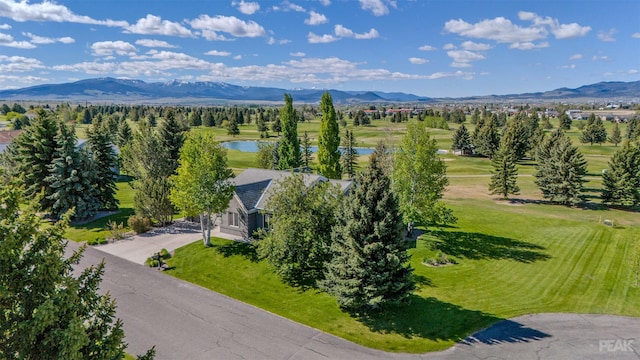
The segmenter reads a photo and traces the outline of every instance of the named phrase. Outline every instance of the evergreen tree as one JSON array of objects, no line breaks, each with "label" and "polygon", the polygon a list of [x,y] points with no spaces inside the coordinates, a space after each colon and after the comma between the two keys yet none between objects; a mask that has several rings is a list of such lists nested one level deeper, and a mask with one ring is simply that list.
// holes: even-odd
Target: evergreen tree
[{"label": "evergreen tree", "polygon": [[166,224],[170,222],[173,216],[174,209],[169,199],[170,183],[168,178],[174,172],[175,168],[167,148],[163,146],[163,142],[159,135],[147,124],[142,123],[134,134],[132,141],[122,151],[123,165],[127,172],[135,178],[132,184],[135,191],[134,196],[135,211],[137,215],[147,217],[162,224]]},{"label": "evergreen tree", "polygon": [[535,182],[542,191],[544,198],[549,199],[553,202],[568,205],[574,205],[583,201],[583,197],[582,193],[583,189],[584,177],[587,172],[586,160],[577,147],[573,146],[570,139],[563,134],[562,130],[558,129],[552,133],[552,135],[543,142],[537,152],[536,178]]},{"label": "evergreen tree", "polygon": [[502,147],[492,160],[493,174],[489,186],[490,194],[497,194],[502,196],[502,198],[507,199],[510,194],[517,195],[520,190],[517,184],[517,170],[516,161],[513,155],[513,152]]},{"label": "evergreen tree", "polygon": [[500,136],[496,124],[493,119],[490,119],[483,123],[483,124],[478,130],[475,142],[474,143],[474,148],[477,154],[491,158],[500,147]]},{"label": "evergreen tree", "polygon": [[131,128],[125,120],[123,119],[118,126],[118,129],[116,139],[116,145],[121,148],[123,147],[131,141],[132,137],[133,137]]},{"label": "evergreen tree", "polygon": [[[26,199],[20,198],[21,191],[13,185],[0,187],[0,288],[2,292],[0,298],[0,359],[28,359],[41,360],[56,359],[85,360],[122,359],[125,355],[124,333],[121,320],[115,317],[115,302],[108,295],[101,295],[99,289],[104,269],[104,263],[89,267],[76,275],[83,249],[65,256],[66,241],[64,237],[67,221],[60,221],[53,225],[46,224],[36,215],[34,203],[26,208],[18,208]],[[153,348],[144,357],[153,358]]]},{"label": "evergreen tree", "polygon": [[408,263],[410,258],[406,251],[402,234],[402,217],[399,211],[398,200],[390,189],[391,182],[379,165],[376,156],[372,156],[366,170],[358,174],[355,186],[342,204],[341,210],[332,234],[332,258],[327,267],[325,278],[320,284],[321,288],[334,296],[341,307],[349,311],[362,314],[389,305],[396,305],[406,301],[415,287],[412,276],[413,270]]},{"label": "evergreen tree", "polygon": [[272,121],[271,129],[272,131],[277,133],[279,137],[281,130],[282,132],[282,125],[281,120],[279,116],[275,116],[275,118],[273,122]]},{"label": "evergreen tree", "polygon": [[342,141],[342,149],[341,162],[343,173],[347,175],[348,178],[354,178],[355,176],[358,165],[357,162],[358,152],[356,148],[356,144],[355,137],[352,130],[345,129],[345,134]]},{"label": "evergreen tree", "polygon": [[601,144],[606,141],[607,137],[606,131],[603,123],[601,119],[597,117],[593,113],[587,118],[587,123],[580,137],[580,141],[583,143],[590,143],[591,146],[595,143]]},{"label": "evergreen tree", "polygon": [[180,154],[180,150],[184,143],[185,139],[183,130],[176,120],[173,110],[169,109],[166,114],[164,120],[161,124],[159,131],[160,138],[162,147],[166,150],[169,156],[169,160],[171,164],[173,174],[178,165],[178,161]]},{"label": "evergreen tree", "polygon": [[611,135],[608,139],[608,141],[612,143],[617,147],[617,146],[622,140],[621,134],[618,123],[615,123],[611,133]]},{"label": "evergreen tree", "polygon": [[501,148],[505,151],[510,152],[514,160],[518,161],[524,158],[529,147],[529,139],[534,134],[529,134],[522,120],[517,118],[508,121],[501,140]]},{"label": "evergreen tree", "polygon": [[301,142],[302,150],[302,163],[305,167],[309,168],[313,156],[311,148],[311,140],[309,136],[307,131],[305,131],[302,138]]},{"label": "evergreen tree", "polygon": [[206,109],[203,114],[202,118],[202,125],[206,127],[211,127],[215,126],[215,120],[213,116],[213,115],[209,109]]},{"label": "evergreen tree", "polygon": [[268,137],[267,131],[267,127],[265,122],[264,117],[262,112],[259,112],[258,117],[256,121],[256,126],[257,130],[260,134],[260,138],[264,138]]},{"label": "evergreen tree", "polygon": [[76,137],[74,128],[61,123],[56,138],[58,145],[52,162],[49,166],[49,175],[45,180],[53,191],[49,198],[52,202],[50,212],[53,218],[60,219],[69,209],[76,208],[73,217],[77,219],[86,219],[92,217],[101,206],[100,195],[94,185],[97,179],[95,165],[91,160],[86,150],[76,150]]},{"label": "evergreen tree", "polygon": [[342,172],[340,162],[340,153],[339,149],[340,139],[339,128],[331,94],[327,90],[322,96],[320,106],[322,113],[318,143],[318,151],[319,173],[327,178],[336,179],[341,178]]},{"label": "evergreen tree", "polygon": [[260,168],[269,169],[276,169],[278,164],[278,152],[279,142],[258,142],[258,151],[256,157],[257,166]]},{"label": "evergreen tree", "polygon": [[115,170],[118,165],[118,158],[113,147],[108,130],[105,126],[101,126],[95,121],[87,130],[89,150],[96,174],[94,185],[98,193],[99,200],[103,209],[118,209],[119,202],[115,196],[117,188],[115,182],[118,174]]},{"label": "evergreen tree", "polygon": [[280,116],[282,124],[282,138],[280,142],[279,153],[279,159],[278,168],[281,170],[292,169],[300,167],[302,160],[299,140],[297,132],[297,117],[293,108],[293,100],[291,94],[284,94],[285,105],[280,111]]},{"label": "evergreen tree", "polygon": [[634,144],[626,141],[623,146],[614,153],[609,162],[609,166],[607,171],[603,173],[602,178],[604,188],[601,196],[603,203],[633,207],[640,205],[640,145]]},{"label": "evergreen tree", "polygon": [[40,210],[47,211],[52,207],[53,202],[50,198],[53,193],[53,189],[49,185],[46,179],[50,174],[49,167],[53,161],[58,145],[56,138],[58,131],[58,123],[45,112],[44,110],[40,109],[36,118],[28,128],[13,141],[16,145],[14,163],[16,164],[15,173],[22,174],[25,187],[25,196],[30,199],[37,198],[43,191],[43,195],[40,202]]},{"label": "evergreen tree", "polygon": [[640,118],[634,116],[634,117],[629,120],[627,124],[626,139],[631,140],[629,141],[634,141],[640,137]]},{"label": "evergreen tree", "polygon": [[559,129],[564,130],[570,130],[572,122],[571,118],[564,112],[563,112],[558,116],[559,122]]},{"label": "evergreen tree", "polygon": [[451,150],[460,150],[463,156],[464,155],[472,154],[473,150],[473,147],[471,143],[470,135],[465,125],[462,123],[454,133],[452,139],[452,143]]}]

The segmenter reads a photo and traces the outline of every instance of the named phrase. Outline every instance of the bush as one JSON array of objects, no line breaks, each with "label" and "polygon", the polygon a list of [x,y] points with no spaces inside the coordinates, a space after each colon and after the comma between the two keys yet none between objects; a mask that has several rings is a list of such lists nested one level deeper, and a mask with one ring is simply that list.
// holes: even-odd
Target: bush
[{"label": "bush", "polygon": [[112,221],[108,221],[106,227],[107,225],[107,231],[108,229],[111,233],[111,237],[115,240],[119,240],[123,238],[124,238],[124,224],[122,223],[118,224],[117,222]]},{"label": "bush", "polygon": [[171,255],[167,249],[163,248],[157,253],[155,253],[145,261],[145,265],[149,267],[158,267],[161,261],[164,263],[164,260],[171,258]]},{"label": "bush", "polygon": [[139,234],[144,233],[150,230],[151,228],[151,221],[149,218],[135,215],[133,215],[128,218],[128,225],[135,233]]}]

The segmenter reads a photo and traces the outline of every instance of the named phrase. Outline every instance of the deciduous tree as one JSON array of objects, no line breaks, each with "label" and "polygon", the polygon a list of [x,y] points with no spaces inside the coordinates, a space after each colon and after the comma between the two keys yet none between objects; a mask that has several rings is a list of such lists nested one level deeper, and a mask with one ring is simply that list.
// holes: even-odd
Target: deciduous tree
[{"label": "deciduous tree", "polygon": [[213,216],[221,213],[227,208],[236,188],[230,180],[233,176],[233,172],[227,165],[226,149],[212,137],[199,133],[190,133],[180,152],[179,165],[176,174],[171,177],[172,184],[170,198],[172,202],[189,216],[200,216],[201,227],[204,245],[210,246],[211,229],[214,222]]},{"label": "deciduous tree", "polygon": [[292,169],[300,167],[302,160],[299,140],[297,132],[297,117],[292,104],[293,100],[291,94],[284,94],[284,98],[285,102],[284,106],[280,111],[280,117],[282,124],[282,137],[279,148],[279,157],[278,168],[282,170]]},{"label": "deciduous tree", "polygon": [[277,191],[269,198],[268,211],[271,215],[270,222],[270,230],[258,244],[258,253],[265,258],[270,265],[274,267],[277,274],[287,283],[298,286],[316,286],[316,282],[324,278],[325,265],[331,258],[330,246],[331,242],[331,233],[336,221],[335,214],[343,193],[339,187],[328,182],[320,183],[311,187],[305,185],[304,174],[297,173],[283,179],[277,184]]},{"label": "deciduous tree", "polygon": [[399,199],[399,207],[408,231],[408,236],[412,233],[413,223],[430,224],[447,224],[457,222],[451,210],[446,208],[442,201],[444,189],[448,184],[448,180],[446,176],[446,166],[437,154],[437,141],[431,138],[430,134],[423,122],[410,121],[407,125],[407,131],[394,155],[393,188]]},{"label": "deciduous tree", "polygon": [[317,156],[319,165],[319,173],[326,177],[333,179],[337,179],[341,178],[342,172],[340,162],[340,154],[339,147],[340,141],[339,128],[333,103],[330,93],[327,91],[322,96],[320,106],[322,113],[318,143],[318,152]]}]

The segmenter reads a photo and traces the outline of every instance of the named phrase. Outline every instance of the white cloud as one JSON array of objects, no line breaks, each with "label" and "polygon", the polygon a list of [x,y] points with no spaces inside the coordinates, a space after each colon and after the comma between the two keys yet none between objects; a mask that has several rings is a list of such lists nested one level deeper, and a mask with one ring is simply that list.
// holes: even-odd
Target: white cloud
[{"label": "white cloud", "polygon": [[97,56],[111,56],[115,54],[123,56],[133,56],[137,55],[137,50],[134,45],[127,42],[118,40],[119,41],[106,41],[93,43],[91,46],[92,51],[92,55]]},{"label": "white cloud", "polygon": [[437,50],[437,48],[433,46],[429,45],[422,45],[424,46],[420,46],[418,49],[422,51],[433,51]]},{"label": "white cloud", "polygon": [[309,19],[305,19],[305,24],[312,25],[317,25],[326,23],[328,21],[325,15],[318,13],[314,11],[312,11],[308,14],[310,15]]},{"label": "white cloud", "polygon": [[608,61],[610,60],[608,56],[604,55],[600,56],[595,56],[595,54],[592,58],[593,61]]},{"label": "white cloud", "polygon": [[[359,0],[361,8],[366,11],[370,11],[374,16],[381,16],[386,15],[390,12],[385,1],[381,0]],[[396,7],[396,1],[387,1],[391,6]]]},{"label": "white cloud", "polygon": [[348,37],[346,38],[365,39],[371,39],[379,37],[379,33],[375,29],[371,29],[366,33],[355,33],[350,29],[347,28],[339,24],[334,26],[334,32],[337,37],[343,38]]},{"label": "white cloud", "polygon": [[542,17],[534,13],[522,11],[518,13],[519,20],[530,21],[532,25],[525,27],[512,23],[511,20],[501,17],[497,17],[493,19],[485,19],[474,24],[471,24],[461,19],[455,20],[450,20],[445,23],[445,31],[463,36],[480,39],[493,40],[499,43],[510,43],[512,49],[529,50],[548,46],[547,42],[541,42],[535,45],[534,41],[546,39],[550,33],[554,35],[556,39],[567,39],[584,36],[592,29],[588,26],[582,26],[576,23],[566,24],[562,24],[556,19],[548,17]]},{"label": "white cloud", "polygon": [[460,78],[467,80],[472,80],[474,77],[475,73],[471,72],[465,72],[458,70],[458,71],[451,73],[453,72],[437,72],[430,75],[426,76],[426,79],[428,79],[432,80],[451,77]]},{"label": "white cloud", "polygon": [[456,49],[456,46],[454,44],[448,43],[449,44],[445,44],[443,47],[444,50],[451,50]]},{"label": "white cloud", "polygon": [[24,49],[32,49],[36,48],[36,46],[30,42],[26,41],[15,41],[13,37],[14,36],[12,36],[8,34],[0,33],[0,46],[3,46]]},{"label": "white cloud", "polygon": [[640,39],[640,32],[635,32],[637,33],[633,33],[632,36],[633,38],[637,38]]},{"label": "white cloud", "polygon": [[148,13],[147,16],[138,20],[136,24],[126,27],[124,31],[128,33],[152,35],[176,36],[181,37],[192,37],[193,35],[191,31],[179,23],[173,22],[166,20],[162,20],[162,18]]},{"label": "white cloud", "polygon": [[223,16],[219,15],[213,18],[206,15],[202,15],[198,18],[189,22],[194,29],[202,30],[203,36],[209,40],[221,40],[217,32],[224,32],[232,35],[236,37],[259,37],[266,36],[266,32],[264,28],[254,21],[244,21],[232,16]]},{"label": "white cloud", "polygon": [[9,0],[2,0],[2,6],[0,6],[0,17],[6,17],[18,22],[37,21],[64,22],[90,24],[117,27],[125,27],[129,25],[126,21],[102,20],[97,20],[87,16],[83,16],[75,14],[66,7],[50,1],[44,1],[38,4],[31,4],[26,0],[21,1]]},{"label": "white cloud", "polygon": [[627,74],[631,75],[636,74],[639,72],[637,69],[631,69],[627,71]]},{"label": "white cloud", "polygon": [[0,26],[0,30],[8,30],[12,28],[11,25],[7,24],[3,24],[1,25]]},{"label": "white cloud", "polygon": [[8,83],[11,85],[3,85],[2,88],[3,89],[19,88],[21,86],[14,86],[18,83],[26,84],[41,83],[49,81],[48,79],[40,77],[32,76],[27,76],[19,75],[21,76],[11,75],[0,75],[0,84],[4,83]]},{"label": "white cloud", "polygon": [[570,65],[565,65],[560,68],[564,69],[575,69],[576,67],[576,65],[574,64],[568,64]]},{"label": "white cloud", "polygon": [[0,73],[25,72],[32,71],[45,68],[45,67],[41,61],[36,59],[18,56],[10,56],[0,55]]},{"label": "white cloud", "polygon": [[578,60],[583,58],[584,56],[582,54],[576,53],[578,54],[574,54],[569,57],[569,60]]},{"label": "white cloud", "polygon": [[292,3],[287,0],[286,0],[282,2],[280,6],[276,5],[271,8],[275,11],[285,11],[306,12],[306,11],[302,6],[295,4]]},{"label": "white cloud", "polygon": [[43,37],[27,32],[23,32],[22,34],[27,37],[31,38],[30,42],[34,44],[52,44],[58,42],[64,43],[67,44],[74,43],[75,41],[76,40],[70,37],[54,38]]},{"label": "white cloud", "polygon": [[150,39],[140,39],[135,42],[135,44],[146,47],[153,48],[177,48],[177,46],[169,43],[165,41]]},{"label": "white cloud", "polygon": [[509,48],[511,49],[526,50],[530,50],[544,48],[550,47],[548,42],[532,43],[534,42],[516,42],[511,44],[510,44]]},{"label": "white cloud", "polygon": [[251,15],[259,11],[260,7],[259,3],[255,2],[246,2],[243,0],[239,2],[233,1],[231,5],[237,7],[240,12],[246,15]]},{"label": "white cloud", "polygon": [[320,0],[320,1],[323,6],[327,6],[331,5],[331,0]]},{"label": "white cloud", "polygon": [[307,55],[303,52],[296,52],[294,53],[290,53],[289,55],[293,57],[303,57]]},{"label": "white cloud", "polygon": [[242,55],[237,55],[233,57],[234,60],[238,60],[242,59]]},{"label": "white cloud", "polygon": [[472,67],[471,62],[476,61],[487,59],[484,55],[476,53],[471,51],[465,50],[451,50],[447,51],[447,55],[454,61],[451,64],[452,67]]},{"label": "white cloud", "polygon": [[601,31],[597,34],[597,38],[604,42],[614,42],[616,41],[615,37],[615,33],[618,32],[614,29],[610,29],[610,30],[605,32]]},{"label": "white cloud", "polygon": [[312,32],[309,32],[307,38],[308,36],[308,42],[312,44],[323,43],[328,43],[333,42],[339,40],[339,38],[332,36],[334,35],[326,34],[322,35],[318,35]]},{"label": "white cloud", "polygon": [[216,56],[230,56],[231,54],[230,52],[226,51],[211,50],[211,51],[206,52],[205,55]]},{"label": "white cloud", "polygon": [[462,48],[466,50],[473,51],[485,51],[491,49],[492,47],[491,45],[483,43],[477,43],[470,41],[466,41],[461,44]]},{"label": "white cloud", "polygon": [[418,65],[420,64],[424,64],[429,62],[429,60],[427,59],[415,57],[411,57],[408,59],[410,63]]}]

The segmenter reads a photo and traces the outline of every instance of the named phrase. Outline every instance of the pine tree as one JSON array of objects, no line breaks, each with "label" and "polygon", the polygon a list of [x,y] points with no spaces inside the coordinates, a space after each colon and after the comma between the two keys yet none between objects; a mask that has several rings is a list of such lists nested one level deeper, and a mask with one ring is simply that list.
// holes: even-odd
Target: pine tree
[{"label": "pine tree", "polygon": [[573,146],[570,139],[564,135],[563,130],[557,129],[542,143],[537,152],[536,178],[535,182],[541,190],[544,198],[549,199],[553,202],[568,205],[574,205],[583,201],[583,197],[582,193],[583,189],[584,177],[587,172],[586,161],[576,146]]},{"label": "pine tree", "polygon": [[634,141],[640,137],[640,118],[634,116],[634,117],[629,120],[627,124],[626,139],[631,140],[629,141]]},{"label": "pine tree", "polygon": [[606,141],[607,137],[606,131],[601,119],[597,117],[593,113],[588,117],[586,126],[584,128],[580,137],[580,141],[583,143],[590,143],[591,146],[594,143],[598,143],[600,144]]},{"label": "pine tree", "polygon": [[27,129],[17,137],[14,141],[16,145],[14,162],[16,165],[15,174],[22,174],[25,187],[25,194],[27,198],[33,199],[39,196],[43,191],[43,195],[40,201],[40,210],[45,211],[49,210],[54,202],[49,198],[53,194],[53,190],[45,179],[50,175],[49,170],[49,166],[53,161],[58,145],[56,138],[58,131],[58,123],[43,110],[38,111],[37,117]]},{"label": "pine tree", "polygon": [[88,143],[90,155],[96,172],[95,177],[94,186],[98,193],[98,197],[103,209],[118,209],[119,202],[115,196],[117,188],[115,182],[118,174],[115,170],[118,165],[118,159],[112,144],[108,130],[105,126],[100,126],[96,121],[87,129]]},{"label": "pine tree", "polygon": [[559,129],[564,130],[570,130],[572,122],[571,118],[565,113],[563,112],[558,116],[559,122]]},{"label": "pine tree", "polygon": [[509,194],[517,195],[520,190],[517,184],[517,168],[515,159],[512,152],[502,147],[492,160],[493,174],[489,186],[490,194],[497,194],[501,195],[503,199],[508,199]]},{"label": "pine tree", "polygon": [[343,173],[347,175],[348,178],[352,178],[355,177],[356,171],[358,166],[357,162],[358,152],[356,148],[356,142],[355,137],[352,130],[351,131],[347,129],[343,138],[342,143],[342,149],[341,162]]},{"label": "pine tree", "polygon": [[282,138],[280,142],[279,153],[279,158],[278,169],[283,170],[292,169],[300,167],[302,160],[300,145],[297,132],[297,117],[293,108],[293,100],[291,94],[284,94],[285,105],[280,111],[280,116],[282,124]]},{"label": "pine tree", "polygon": [[[464,124],[461,124],[459,128],[454,132],[452,139],[452,143],[451,150],[460,150],[463,155],[471,154],[473,151],[473,147],[471,143],[470,135],[467,129]],[[476,122],[480,121],[479,118]]]},{"label": "pine tree", "polygon": [[627,141],[623,145],[611,158],[609,162],[609,168],[603,173],[602,177],[603,189],[601,197],[604,203],[633,207],[640,205],[640,145],[634,144]]},{"label": "pine tree", "polygon": [[500,147],[500,136],[495,122],[492,118],[483,123],[483,125],[477,130],[477,134],[476,139],[473,145],[476,152],[481,155],[491,158]]},{"label": "pine tree", "polygon": [[611,133],[611,135],[608,139],[608,141],[612,143],[617,147],[618,145],[622,140],[621,134],[618,123],[615,123]]},{"label": "pine tree", "polygon": [[318,143],[318,152],[317,156],[319,165],[319,173],[327,178],[336,179],[340,179],[342,175],[340,160],[340,153],[339,149],[340,139],[339,128],[331,94],[327,90],[322,96],[320,106],[322,113]]},{"label": "pine tree", "polygon": [[[63,236],[67,226],[67,218],[52,225],[44,223],[35,213],[35,204],[19,209],[26,199],[20,198],[21,190],[14,185],[0,187],[0,276],[0,313],[2,317],[0,324],[0,359],[60,359],[81,360],[123,359],[126,346],[121,320],[114,317],[116,305],[109,295],[101,295],[99,289],[104,271],[104,263],[89,267],[80,273],[76,273],[82,254],[82,249],[70,255],[65,255],[66,241]],[[147,359],[153,358],[153,349],[145,355]]]},{"label": "pine tree", "polygon": [[50,175],[45,179],[52,190],[49,200],[53,201],[50,211],[52,217],[58,219],[70,209],[75,208],[73,217],[77,219],[84,219],[92,217],[101,206],[99,193],[94,185],[96,181],[96,169],[86,150],[76,150],[76,137],[74,128],[61,123],[56,140],[58,146],[52,162],[49,166]]},{"label": "pine tree", "polygon": [[301,142],[302,152],[302,165],[303,165],[308,168],[310,167],[311,160],[313,154],[311,148],[311,140],[309,136],[307,131],[305,131],[302,138]]},{"label": "pine tree", "polygon": [[118,126],[118,130],[116,138],[116,145],[121,148],[123,147],[131,141],[132,137],[133,137],[131,128],[128,124],[126,120],[123,119]]},{"label": "pine tree", "polygon": [[390,189],[391,182],[379,165],[376,156],[372,156],[366,169],[358,174],[355,186],[342,205],[341,214],[332,234],[332,260],[328,263],[324,281],[320,282],[321,288],[334,296],[341,307],[349,311],[362,314],[389,305],[396,305],[406,301],[415,287],[412,277],[413,270],[408,263],[409,258],[403,242],[402,230],[403,226],[397,198]]},{"label": "pine tree", "polygon": [[523,159],[528,151],[529,145],[529,141],[531,134],[529,134],[522,120],[518,118],[508,121],[501,140],[501,148],[505,151],[510,152],[513,158],[516,161]]},{"label": "pine tree", "polygon": [[183,130],[176,120],[173,110],[169,109],[166,114],[164,121],[160,124],[159,132],[161,144],[166,150],[168,154],[172,169],[173,174],[178,166],[178,161],[180,154],[180,150],[184,143],[185,139]]}]

